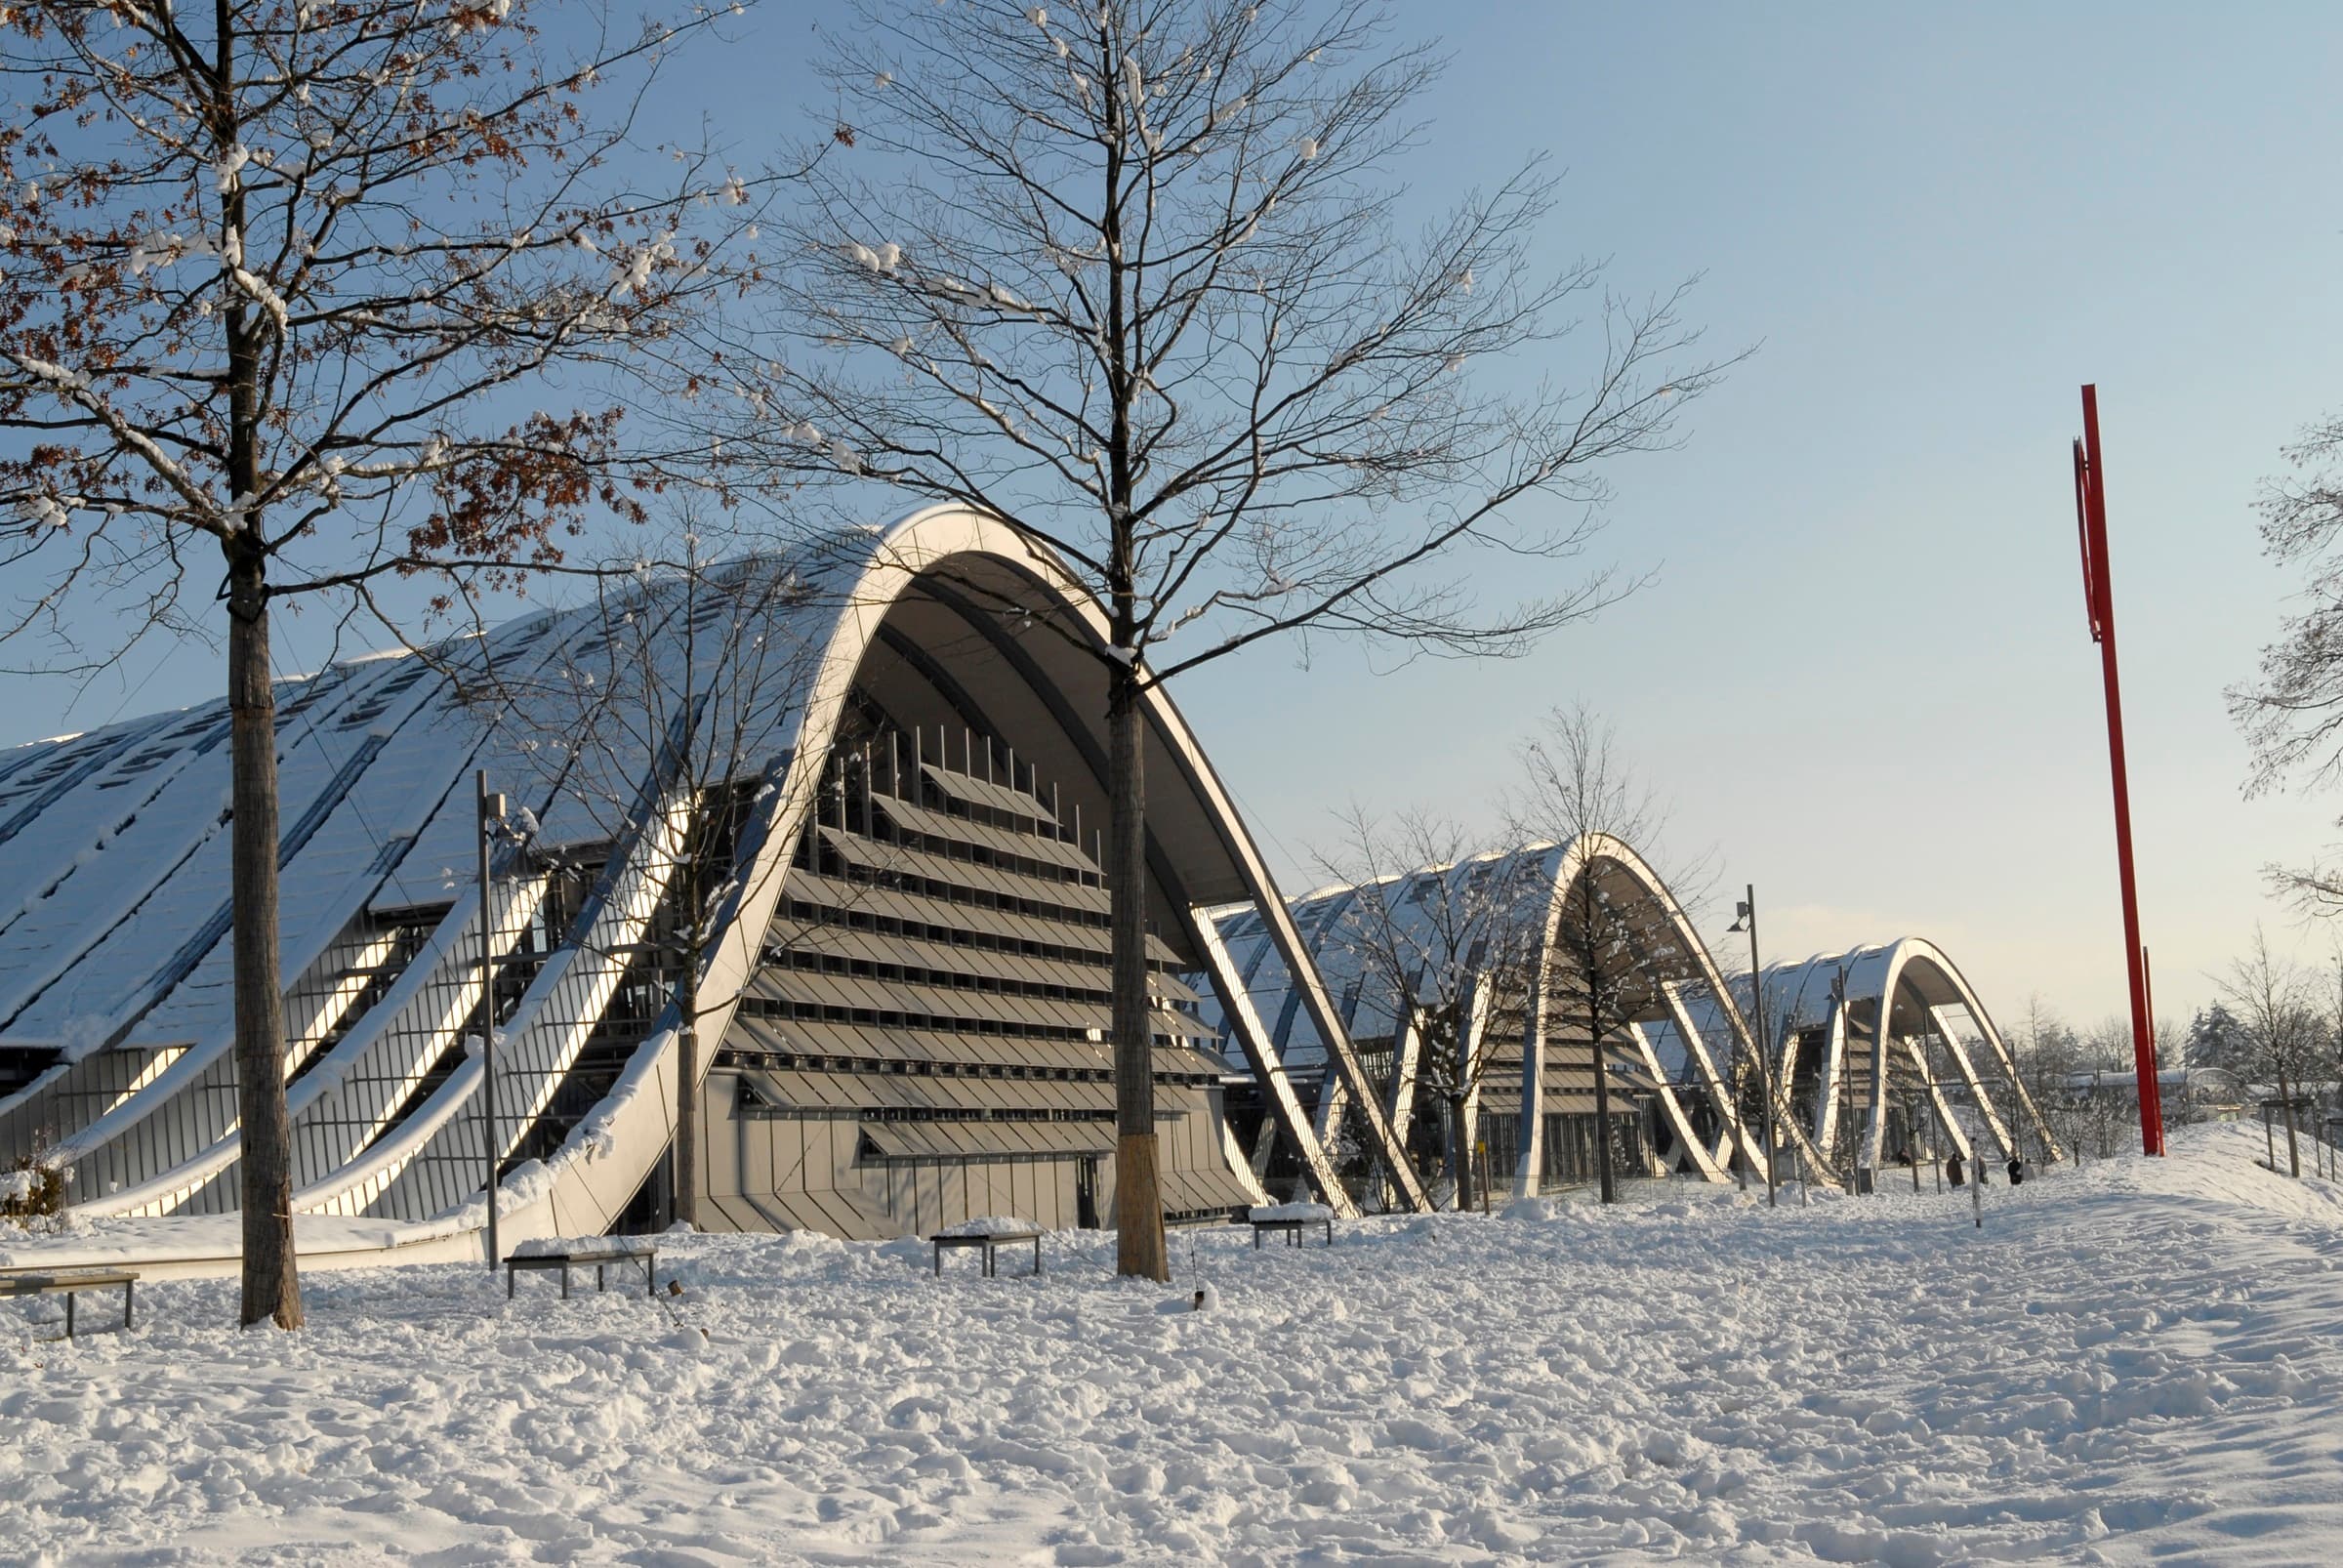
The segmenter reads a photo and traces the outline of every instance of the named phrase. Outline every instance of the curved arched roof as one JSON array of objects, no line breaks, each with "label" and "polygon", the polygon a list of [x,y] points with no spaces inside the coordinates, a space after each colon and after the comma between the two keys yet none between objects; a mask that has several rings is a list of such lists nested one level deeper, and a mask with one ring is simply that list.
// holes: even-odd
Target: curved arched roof
[{"label": "curved arched roof", "polygon": [[[1291,909],[1317,973],[1337,996],[1351,1035],[1366,1040],[1398,1036],[1403,1000],[1390,978],[1392,950],[1412,950],[1427,967],[1459,963],[1458,935],[1485,935],[1483,922],[1532,920],[1541,902],[1548,949],[1568,887],[1581,874],[1606,878],[1621,906],[1641,912],[1647,964],[1635,970],[1642,991],[1628,1002],[1630,1043],[1618,1049],[1638,1055],[1661,1089],[1661,1108],[1705,1175],[1721,1176],[1735,1140],[1752,1163],[1758,1160],[1758,1129],[1744,1125],[1726,1079],[1733,1059],[1750,1050],[1751,989],[1746,972],[1721,972],[1661,880],[1630,846],[1601,835],[1572,846],[1539,845],[1425,868],[1376,883],[1319,888],[1294,901]],[[1921,938],[1903,938],[1766,968],[1764,1009],[1777,1060],[1787,1038],[1811,1029],[1826,1032],[1828,1066],[1811,1127],[1789,1112],[1789,1084],[1777,1082],[1779,1136],[1821,1170],[1842,1115],[1869,1129],[1865,1159],[1876,1168],[1886,1117],[1863,1114],[1885,1092],[1886,1078],[1842,1105],[1837,1065],[1849,1047],[1849,1026],[1867,1040],[1885,997],[1892,1043],[1932,1029],[1946,1043],[1985,1129],[2008,1149],[2015,1116],[2056,1156],[2056,1148],[1982,1002],[1948,956]],[[1255,908],[1216,911],[1215,919],[1262,1026],[1289,1068],[1307,1076],[1320,1062],[1317,1033],[1295,1004],[1295,990]],[[1704,1099],[1727,1138],[1704,1149],[1691,1135],[1687,1106]],[[1453,913],[1458,900],[1478,900],[1474,915],[1460,922]],[[1438,1002],[1441,984],[1420,987],[1418,1006]],[[1238,1020],[1207,1012],[1228,1039]],[[1973,1033],[1988,1056],[1973,1061],[1967,1041]],[[1893,1051],[1868,1056],[1887,1073]]]},{"label": "curved arched roof", "polygon": [[[1455,997],[1457,969],[1470,971],[1471,982],[1504,993],[1505,1021],[1520,1039],[1491,1039],[1487,1051],[1511,1052],[1522,1091],[1548,1105],[1546,1041],[1572,1037],[1564,1021],[1572,982],[1555,945],[1565,900],[1580,878],[1595,878],[1619,913],[1620,934],[1637,947],[1637,960],[1617,971],[1628,990],[1618,1009],[1630,1027],[1609,1048],[1621,1066],[1647,1076],[1660,1108],[1694,1165],[1711,1178],[1721,1177],[1730,1142],[1708,1147],[1693,1134],[1685,1098],[1706,1100],[1713,1120],[1754,1161],[1757,1146],[1739,1125],[1725,1074],[1743,1025],[1730,1007],[1696,1021],[1686,1011],[1687,996],[1721,994],[1725,984],[1694,928],[1657,874],[1632,847],[1607,835],[1588,835],[1570,845],[1541,844],[1426,868],[1373,884],[1322,888],[1294,903],[1293,912],[1315,970],[1337,995],[1351,1034],[1361,1039],[1398,1036],[1407,1000],[1394,982],[1392,953],[1407,952],[1424,969],[1451,970],[1445,981],[1426,977],[1413,999],[1418,1008]],[[1234,909],[1215,914],[1271,1045],[1291,1068],[1305,1073],[1320,1060],[1320,1039],[1295,1003],[1295,989],[1256,909]],[[1503,975],[1487,947],[1537,930],[1547,962]],[[1536,1118],[1520,1149],[1525,1172],[1538,1160]],[[1540,1008],[1541,1026],[1532,1030],[1523,1008]],[[1534,996],[1524,983],[1532,972],[1540,978]],[[1238,1020],[1216,1019],[1227,1037]]]},{"label": "curved arched roof", "polygon": [[[2013,1118],[2056,1159],[2058,1148],[1988,1010],[1949,956],[1926,938],[1903,938],[1769,966],[1764,970],[1763,1011],[1771,1021],[1771,1049],[1780,1060],[1788,1038],[1815,1030],[1825,1037],[1810,1133],[1822,1146],[1831,1145],[1839,1123],[1852,1114],[1868,1132],[1861,1159],[1875,1169],[1880,1159],[1887,1119],[1883,1112],[1893,1075],[1907,1072],[1911,1047],[1899,1044],[1931,1035],[1943,1041],[1957,1079],[1983,1126],[2006,1154],[2015,1151]],[[1912,1065],[1910,1073],[1944,1109],[1943,1083]],[[1751,1007],[1750,987],[1745,974],[1731,981],[1736,1006],[1747,1012]],[[1865,1062],[1852,1089],[1840,1063],[1857,1055]],[[1947,1117],[1947,1130],[1965,1151],[1970,1140],[1956,1120]],[[1988,1054],[1982,1063],[1970,1054],[1972,1038]],[[1880,1046],[1883,1011],[1885,1047]]]},{"label": "curved arched roof", "polygon": [[[639,796],[613,832],[555,771],[522,763],[528,737],[481,723],[457,687],[486,660],[508,673],[574,665],[604,620],[594,608],[536,614],[426,659],[411,655],[354,660],[279,687],[285,909],[280,923],[292,1035],[315,1025],[310,1053],[288,1064],[298,1138],[307,1116],[344,1131],[305,1149],[298,1207],[435,1226],[461,1252],[481,1214],[416,1173],[481,1158],[476,1058],[445,1068],[444,1047],[461,1022],[477,950],[471,776],[483,766],[536,815],[545,844],[611,839],[608,867],[501,1033],[499,1140],[510,1146],[569,1066],[662,897],[688,813],[652,765],[653,741],[601,761],[641,777]],[[226,707],[220,702],[0,756],[0,1051],[48,1065],[0,1100],[0,1151],[47,1143],[78,1163],[81,1202],[126,1212],[171,1213],[219,1188],[234,1160],[225,868]],[[1104,822],[1106,640],[1101,613],[1050,556],[1003,522],[939,506],[884,528],[810,541],[786,557],[798,588],[785,631],[805,652],[803,690],[738,753],[768,783],[705,989],[736,994],[786,880],[787,858],[850,718],[849,692],[878,689],[924,725],[976,724],[1016,738],[1017,762],[1065,783],[1064,810]],[[1261,858],[1177,709],[1159,691],[1148,696],[1148,871],[1156,930],[1183,960],[1197,961],[1196,907],[1252,898],[1285,920]],[[598,1230],[629,1199],[667,1143],[677,1089],[671,1032],[651,1034],[597,1111],[541,1169],[506,1180],[511,1232]],[[495,929],[511,933],[551,896],[546,876],[500,877]],[[398,954],[383,951],[370,915],[444,907]],[[383,976],[368,985],[323,978],[363,971]]]}]

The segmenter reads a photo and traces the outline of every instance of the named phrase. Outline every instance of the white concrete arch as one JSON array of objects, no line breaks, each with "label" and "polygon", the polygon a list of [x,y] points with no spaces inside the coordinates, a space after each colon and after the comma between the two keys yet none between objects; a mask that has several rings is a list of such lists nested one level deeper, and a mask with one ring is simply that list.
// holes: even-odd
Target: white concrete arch
[{"label": "white concrete arch", "polygon": [[[1893,944],[1884,983],[1888,996],[1898,998],[1908,991],[1918,1006],[1926,1009],[2004,1160],[2019,1153],[2011,1129],[2011,1116],[2022,1117],[2054,1161],[2064,1156],[2029,1093],[2011,1052],[1981,1000],[1947,954],[1925,938],[1908,937]],[[1944,1011],[1954,1005],[1966,1011],[1999,1071],[2009,1103],[2007,1110],[1997,1107],[1959,1032]]]},{"label": "white concrete arch", "polygon": [[[2018,1147],[2013,1116],[2056,1158],[2062,1157],[1983,1002],[1947,954],[1925,938],[1908,937],[1839,953],[1825,954],[1766,970],[1769,1011],[1781,995],[1787,1030],[1822,1028],[1827,1031],[1814,1116],[1816,1138],[1828,1149],[1850,1117],[1858,1118],[1859,1163],[1876,1172],[1884,1159],[1891,1079],[1902,1065],[1924,1083],[1940,1124],[1965,1159],[1976,1158],[1965,1127],[1930,1072],[1916,1039],[1930,1030],[1938,1034],[1986,1133],[2006,1160]],[[1962,1028],[1947,1010],[1965,1011],[1999,1076],[1999,1097],[1969,1052]],[[1862,1030],[1868,1065],[1860,1084],[1850,1084],[1844,1067],[1853,1045],[1849,1031]]]},{"label": "white concrete arch", "polygon": [[[1588,834],[1563,848],[1556,865],[1543,926],[1543,950],[1553,954],[1568,899],[1581,877],[1612,873],[1623,878],[1678,946],[1680,975],[1654,983],[1650,1010],[1671,1022],[1685,1042],[1693,1065],[1723,1126],[1733,1129],[1751,1161],[1763,1159],[1754,1131],[1743,1126],[1730,1089],[1711,1052],[1706,1035],[1684,1003],[1683,990],[1691,985],[1720,1000],[1731,994],[1699,934],[1665,884],[1633,847],[1609,834]],[[1523,1106],[1541,1104],[1545,1065],[1550,965],[1541,966],[1525,1014],[1523,1045]],[[1541,1125],[1525,1113],[1514,1182],[1517,1197],[1534,1192],[1542,1167]],[[1689,1120],[1653,1052],[1648,1036],[1638,1028],[1633,1040],[1660,1079],[1663,1109],[1674,1127],[1689,1134]],[[1740,1009],[1721,1005],[1709,1011],[1741,1050],[1748,1051],[1753,1036]],[[1824,1165],[1807,1135],[1776,1102],[1776,1125],[1820,1169]],[[1721,1162],[1712,1155],[1700,1163],[1705,1176],[1723,1179]]]},{"label": "white concrete arch", "polygon": [[[1982,1002],[1943,950],[1919,938],[1905,938],[1770,967],[1763,974],[1763,998],[1778,1149],[1795,1150],[1812,1177],[1835,1173],[1827,1152],[1858,1138],[1858,1163],[1876,1172],[1883,1155],[1889,1082],[1925,1081],[1908,1037],[1924,1028],[1940,1035],[1984,1136],[2007,1154],[2017,1145],[2019,1124],[2057,1153]],[[1765,1160],[1758,1117],[1741,1115],[1730,1080],[1729,1061],[1756,1053],[1750,977],[1721,971],[1671,892],[1630,845],[1594,835],[1577,846],[1537,845],[1386,878],[1376,905],[1395,912],[1448,895],[1484,868],[1520,864],[1539,892],[1543,948],[1550,954],[1574,879],[1590,874],[1616,878],[1612,892],[1641,906],[1645,928],[1669,950],[1672,969],[1638,1005],[1639,1015],[1610,1048],[1664,1087],[1655,1107],[1690,1166],[1709,1179],[1726,1179],[1737,1158],[1754,1169]],[[1321,1050],[1268,947],[1264,923],[1250,909],[1216,913],[1229,970],[1250,984],[1237,1003],[1249,1029],[1269,1032],[1271,1047],[1306,1076]],[[1323,979],[1354,1000],[1362,1037],[1391,1025],[1395,1060],[1410,1056],[1410,1006],[1359,986],[1357,955],[1343,952],[1343,912],[1358,905],[1362,889],[1334,886],[1295,899],[1292,912]],[[1542,983],[1519,1016],[1523,1105],[1541,1105],[1558,1041]],[[1528,1191],[1543,1169],[1542,1127],[1527,1118],[1512,1174],[1516,1192]],[[1965,1157],[1974,1157],[1964,1124],[1941,1085],[1931,1085],[1941,1125]],[[1348,1102],[1348,1091],[1335,1083],[1318,1093],[1316,1121],[1323,1132]],[[1476,1023],[1489,1021],[1490,985],[1475,988]],[[1695,1110],[1703,1099],[1714,1111],[1705,1139]],[[1507,1055],[1515,1028],[1508,1001]],[[1805,1052],[1819,1030],[1819,1052]]]},{"label": "white concrete arch", "polygon": [[[1485,1060],[1521,1047],[1522,1104],[1540,1106],[1553,1075],[1550,1000],[1514,977],[1500,981],[1496,966],[1450,950],[1461,925],[1486,937],[1482,915],[1458,915],[1456,905],[1488,900],[1496,888],[1506,911],[1497,925],[1537,928],[1522,939],[1550,952],[1572,880],[1586,872],[1619,879],[1665,955],[1645,972],[1633,1019],[1605,1049],[1657,1085],[1654,1107],[1687,1165],[1706,1180],[1726,1180],[1737,1158],[1754,1165],[1761,1157],[1757,1130],[1741,1125],[1722,1056],[1749,1051],[1750,1034],[1730,987],[1671,892],[1635,850],[1614,838],[1598,837],[1574,846],[1541,844],[1401,873],[1368,889],[1337,885],[1295,899],[1291,910],[1323,980],[1352,1001],[1362,1038],[1389,1029],[1396,1073],[1386,1102],[1396,1107],[1415,1104],[1402,1063],[1421,1060],[1413,1021],[1418,1009],[1457,1001],[1417,976],[1413,998],[1392,995],[1391,954],[1368,957],[1380,943],[1398,947],[1426,969],[1470,968],[1468,1052]],[[1216,911],[1215,927],[1246,988],[1221,1021],[1265,1029],[1291,1068],[1306,1076],[1320,1063],[1323,1047],[1268,949],[1265,924],[1249,908]],[[1526,1116],[1510,1179],[1524,1189],[1543,1167],[1541,1116]],[[1315,1122],[1323,1135],[1352,1102],[1347,1088],[1330,1073],[1317,1094]],[[1484,1079],[1475,1075],[1464,1107],[1466,1147],[1476,1144]],[[1782,1136],[1815,1156],[1801,1130],[1786,1127]],[[1395,928],[1381,935],[1350,929],[1359,921]],[[1705,1101],[1712,1134],[1703,1135],[1693,1109]],[[1507,1013],[1503,1042],[1493,1039],[1500,1010]],[[1268,1152],[1265,1139],[1254,1163],[1262,1171]]]}]

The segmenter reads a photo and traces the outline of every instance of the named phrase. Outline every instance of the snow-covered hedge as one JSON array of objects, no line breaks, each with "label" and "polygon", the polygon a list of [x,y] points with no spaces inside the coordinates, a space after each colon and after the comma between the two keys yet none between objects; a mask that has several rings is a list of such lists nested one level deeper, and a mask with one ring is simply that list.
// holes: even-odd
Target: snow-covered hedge
[{"label": "snow-covered hedge", "polygon": [[13,1167],[0,1173],[0,1220],[28,1221],[58,1216],[63,1212],[68,1176],[63,1170],[41,1164],[35,1157],[20,1157]]}]

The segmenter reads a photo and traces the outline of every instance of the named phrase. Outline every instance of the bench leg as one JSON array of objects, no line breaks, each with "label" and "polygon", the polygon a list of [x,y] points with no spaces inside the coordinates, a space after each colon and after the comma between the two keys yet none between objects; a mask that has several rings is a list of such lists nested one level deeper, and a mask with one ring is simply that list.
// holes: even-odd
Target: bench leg
[{"label": "bench leg", "polygon": [[934,1257],[933,1269],[934,1277],[940,1278],[940,1263],[942,1248],[941,1242],[932,1244]]},{"label": "bench leg", "polygon": [[135,1281],[125,1281],[124,1328],[126,1332],[134,1327],[135,1319]]},{"label": "bench leg", "polygon": [[1254,1226],[1253,1236],[1254,1250],[1260,1250],[1262,1232],[1260,1226]]},{"label": "bench leg", "polygon": [[643,1258],[646,1285],[646,1297],[655,1300],[656,1295],[653,1276],[655,1254],[646,1254]]},{"label": "bench leg", "polygon": [[507,1266],[508,1278],[508,1300],[512,1300],[514,1296],[514,1284],[516,1273],[514,1266],[509,1262]]},{"label": "bench leg", "polygon": [[597,1262],[596,1271],[597,1293],[601,1293],[606,1290],[605,1271],[606,1265]]},{"label": "bench leg", "polygon": [[1325,1222],[1325,1245],[1330,1248],[1332,1244],[1331,1223],[1331,1218]]},{"label": "bench leg", "polygon": [[77,1293],[68,1290],[65,1294],[65,1317],[66,1339],[71,1340],[75,1335],[75,1305]]},{"label": "bench leg", "polygon": [[1033,1274],[1039,1276],[1042,1272],[1042,1258],[1041,1239],[1037,1236],[1034,1241]]},{"label": "bench leg", "polygon": [[565,1260],[560,1267],[561,1287],[561,1297],[565,1300],[569,1299],[571,1294],[571,1283],[570,1266]]}]

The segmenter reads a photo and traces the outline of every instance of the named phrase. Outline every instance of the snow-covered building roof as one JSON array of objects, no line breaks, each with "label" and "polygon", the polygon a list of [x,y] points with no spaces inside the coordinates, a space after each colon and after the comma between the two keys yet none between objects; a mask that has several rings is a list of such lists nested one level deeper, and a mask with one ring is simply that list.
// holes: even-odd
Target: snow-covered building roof
[{"label": "snow-covered building roof", "polygon": [[[979,1186],[982,1170],[1041,1160],[1091,1215],[1112,1202],[1091,1175],[1102,1140],[1036,1129],[1090,1127],[1112,1105],[1081,1052],[1102,1053],[1104,703],[1110,651],[1098,609],[1048,555],[997,520],[934,508],[731,568],[733,590],[646,578],[582,607],[535,614],[431,652],[356,659],[279,685],[281,942],[299,1212],[386,1222],[384,1246],[475,1252],[492,1135],[510,1236],[604,1230],[657,1183],[678,1094],[676,1016],[653,962],[685,856],[719,797],[735,802],[718,937],[703,969],[699,1093],[766,1135],[827,1120],[873,1131],[841,1143],[851,1171],[910,1180],[901,1212],[878,1176],[864,1198],[811,1197],[766,1168],[719,1173],[741,1186],[724,1221],[875,1231],[1046,1200]],[[75,1168],[75,1203],[94,1214],[218,1214],[236,1202],[226,704],[215,703],[0,753],[0,1156],[39,1150]],[[1213,970],[1208,908],[1245,899],[1269,910],[1273,946],[1302,952],[1260,857],[1179,713],[1159,691],[1148,698],[1148,889],[1163,1016],[1158,1078],[1182,1142],[1169,1184],[1196,1210],[1234,1208],[1260,1196],[1213,1132],[1222,1063],[1189,1042],[1187,973]],[[512,805],[487,911],[498,966],[496,1124],[487,1128],[480,1093],[476,773]],[[742,699],[739,650],[755,644],[773,683],[767,698]],[[917,1174],[942,1160],[976,1186],[930,1190]],[[738,607],[752,578],[762,594],[749,629]]]},{"label": "snow-covered building roof", "polygon": [[[1571,894],[1582,887],[1599,896],[1607,936],[1624,955],[1604,976],[1605,1065],[1624,1107],[1645,1097],[1654,1104],[1668,1162],[1721,1180],[1740,1139],[1747,1159],[1758,1158],[1756,1144],[1739,1123],[1729,1083],[1741,1020],[1734,1009],[1713,1010],[1702,1029],[1687,1010],[1691,997],[1716,994],[1725,984],[1693,927],[1656,873],[1631,846],[1606,835],[1590,835],[1572,845],[1545,844],[1478,855],[1370,884],[1320,889],[1295,902],[1291,916],[1309,953],[1298,983],[1256,908],[1217,911],[1216,925],[1260,1027],[1288,1068],[1308,1089],[1324,1084],[1322,1037],[1299,1003],[1313,982],[1332,988],[1345,1033],[1389,1060],[1387,1104],[1404,1122],[1431,1093],[1407,1081],[1440,1082],[1470,1091],[1470,1114],[1518,1118],[1516,1187],[1533,1191],[1540,1176],[1546,1115],[1589,1115],[1595,1104],[1594,1059],[1586,1041],[1589,987],[1561,934]],[[1321,1137],[1360,1096],[1338,1084],[1314,1095]],[[1205,1016],[1226,1034],[1245,1020],[1209,1005]],[[1524,1103],[1537,1104],[1542,1114],[1521,1118]]]},{"label": "snow-covered building roof", "polygon": [[[1720,1179],[1736,1155],[1759,1161],[1758,1088],[1737,1082],[1754,1069],[1752,988],[1746,972],[1723,973],[1662,881],[1632,847],[1598,834],[1575,846],[1534,845],[1366,884],[1318,888],[1292,903],[1292,920],[1308,949],[1307,975],[1297,984],[1254,907],[1216,911],[1215,923],[1255,1022],[1311,1102],[1322,1140],[1349,1102],[1338,1083],[1330,1092],[1317,1030],[1299,1004],[1311,984],[1330,987],[1348,1037],[1386,1063],[1387,1084],[1410,1075],[1471,1085],[1474,1115],[1515,1116],[1532,1095],[1547,1113],[1584,1114],[1591,1108],[1592,1063],[1586,1045],[1586,980],[1557,933],[1577,879],[1593,878],[1623,948],[1607,981],[1629,992],[1607,1007],[1612,1082],[1648,1092],[1672,1164]],[[2011,1116],[2054,1158],[2057,1150],[1986,1011],[1950,960],[1929,942],[1908,938],[1767,969],[1762,1010],[1779,1113],[1776,1139],[1820,1171],[1890,1158],[1891,1099],[1920,1079],[1945,1109],[1944,1134],[1966,1153],[1970,1120],[2012,1149]],[[1444,1047],[1457,1063],[1433,1072],[1418,1037],[1443,1008],[1462,1020]],[[1517,1192],[1534,1188],[1540,1153],[1534,1127],[1515,1143]],[[1959,1082],[1911,1066],[1919,1040],[1939,1041]],[[1386,1092],[1403,1139],[1409,1111],[1429,1095],[1419,1085]],[[1244,1019],[1210,1002],[1204,1016],[1227,1037]],[[1887,1050],[1871,1050],[1886,997]],[[1539,932],[1537,963],[1524,963],[1526,931]]]},{"label": "snow-covered building roof", "polygon": [[[1991,1137],[2007,1159],[2026,1137],[2047,1159],[2061,1152],[1989,1011],[1948,955],[1924,938],[1907,937],[1765,967],[1761,995],[1755,995],[1746,972],[1730,977],[1728,989],[1734,1011],[1763,1017],[1768,1055],[1789,1124],[1823,1149],[1853,1139],[1857,1163],[1874,1169],[1895,1158],[1900,1118],[1930,1114],[1963,1155],[1971,1155],[1972,1132]],[[1696,1018],[1712,1026],[1717,1009],[1713,998],[1696,1001]]]}]

